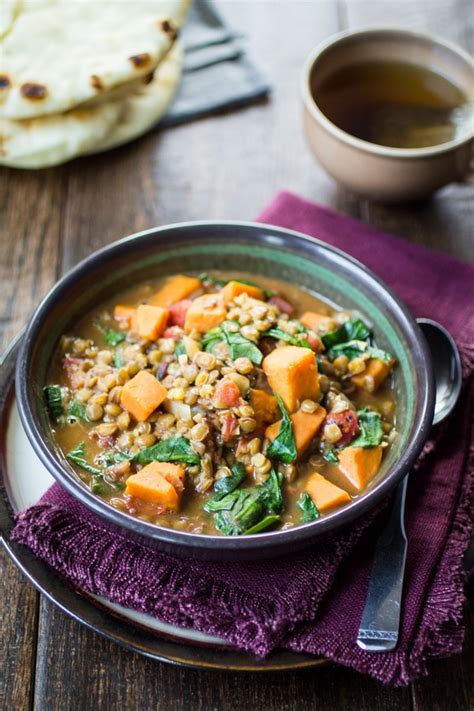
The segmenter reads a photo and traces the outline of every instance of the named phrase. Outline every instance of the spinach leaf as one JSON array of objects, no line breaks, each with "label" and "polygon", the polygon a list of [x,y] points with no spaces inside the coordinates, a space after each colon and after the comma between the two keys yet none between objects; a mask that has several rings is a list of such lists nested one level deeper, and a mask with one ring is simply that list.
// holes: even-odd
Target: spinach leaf
[{"label": "spinach leaf", "polygon": [[229,497],[235,497],[231,508],[222,509],[215,515],[215,524],[216,528],[226,535],[240,535],[260,521],[264,513],[264,506],[259,498],[258,492],[255,488],[254,490],[238,490],[229,495]]},{"label": "spinach leaf", "polygon": [[258,492],[252,492],[250,496],[248,496],[239,512],[235,517],[235,525],[239,533],[240,534],[260,521],[264,513],[264,506],[259,497]]},{"label": "spinach leaf", "polygon": [[87,420],[86,415],[86,408],[85,404],[75,399],[72,402],[69,407],[68,414],[76,420],[80,420],[85,421]]},{"label": "spinach leaf", "polygon": [[268,447],[267,452],[268,457],[273,458],[288,464],[292,462],[296,459],[297,455],[296,447],[291,419],[281,398],[278,394],[274,393],[282,413],[282,420],[278,434]]},{"label": "spinach leaf", "polygon": [[104,337],[107,344],[113,347],[117,346],[120,343],[125,340],[126,335],[122,332],[117,331],[113,329],[107,329],[104,334]]},{"label": "spinach leaf", "polygon": [[81,442],[66,455],[69,460],[74,463],[78,466],[92,474],[97,476],[102,477],[103,475],[102,471],[88,463],[85,457],[86,455],[85,446],[85,442]]},{"label": "spinach leaf", "polygon": [[109,345],[113,347],[117,346],[120,343],[125,340],[127,334],[108,327],[102,322],[98,319],[96,319],[95,322],[96,327],[103,333],[105,342]]},{"label": "spinach leaf", "polygon": [[91,480],[90,488],[92,493],[102,496],[110,495],[119,491],[124,491],[125,485],[121,483],[116,482],[112,482],[106,478],[104,474],[99,475],[94,475]]},{"label": "spinach leaf", "polygon": [[245,467],[242,463],[238,462],[232,466],[232,475],[222,478],[215,482],[214,489],[216,493],[212,499],[219,501],[226,495],[232,492],[245,480],[247,475]]},{"label": "spinach leaf", "polygon": [[114,367],[119,368],[123,367],[124,363],[123,358],[123,346],[118,346],[120,347],[117,347],[114,353],[113,359],[113,363]]},{"label": "spinach leaf", "polygon": [[215,345],[224,341],[224,337],[220,327],[219,326],[211,329],[204,334],[202,340],[202,345],[203,349],[207,352],[212,352]]},{"label": "spinach leaf", "polygon": [[320,513],[310,496],[307,492],[301,493],[301,495],[297,503],[297,505],[300,509],[302,513],[301,518],[301,523],[307,523],[311,521],[315,520],[320,517]]},{"label": "spinach leaf", "polygon": [[255,365],[260,365],[263,359],[263,355],[259,348],[250,340],[242,336],[239,331],[235,332],[230,331],[224,323],[221,328],[221,330],[225,339],[230,347],[232,359],[235,360],[241,357],[248,357]]},{"label": "spinach leaf", "polygon": [[393,356],[387,352],[372,346],[369,346],[368,351],[371,357],[372,358],[376,358],[381,360],[387,363],[391,363],[393,360]]},{"label": "spinach leaf", "polygon": [[350,444],[351,447],[355,447],[372,448],[378,446],[381,442],[383,438],[383,427],[380,415],[367,407],[357,413],[360,433]]},{"label": "spinach leaf", "polygon": [[339,461],[338,457],[334,449],[330,449],[324,454],[323,455],[323,459],[329,463],[337,465]]},{"label": "spinach leaf", "polygon": [[346,321],[343,325],[346,337],[346,340],[366,340],[370,339],[371,332],[367,325],[360,319],[355,319]]},{"label": "spinach leaf", "polygon": [[234,323],[238,326],[237,322],[228,322],[219,327],[211,329],[203,335],[202,346],[206,352],[212,352],[216,344],[224,342],[229,345],[232,359],[235,360],[240,357],[248,357],[255,365],[260,365],[263,359],[263,355],[255,343],[241,335],[240,331],[232,332],[227,325],[230,323]]},{"label": "spinach leaf", "polygon": [[105,468],[124,461],[136,462],[140,464],[147,464],[154,461],[167,462],[179,462],[194,465],[200,464],[200,457],[194,452],[188,439],[179,435],[174,435],[136,453],[132,455],[116,450],[108,450],[98,455],[98,459]]},{"label": "spinach leaf", "polygon": [[224,287],[229,281],[227,280],[220,279],[216,277],[205,272],[202,272],[197,278],[202,282],[206,282],[213,285],[217,287]]},{"label": "spinach leaf", "polygon": [[350,361],[363,355],[367,355],[371,358],[378,358],[388,363],[392,361],[392,356],[388,353],[380,349],[368,345],[366,342],[358,340],[355,340],[344,343],[338,344],[331,348],[328,355],[332,360],[341,355],[346,355]]},{"label": "spinach leaf", "polygon": [[287,342],[294,346],[305,347],[311,349],[311,347],[306,337],[305,332],[300,332],[294,335],[290,335],[281,329],[277,327],[273,327],[267,331],[262,334],[262,337],[270,337]]},{"label": "spinach leaf", "polygon": [[200,464],[200,457],[194,452],[188,439],[182,436],[177,435],[162,440],[154,445],[145,449],[130,457],[126,455],[130,460],[143,464],[147,464],[154,461],[167,462],[180,462],[195,465]]},{"label": "spinach leaf", "polygon": [[52,422],[56,423],[64,413],[64,410],[62,392],[60,386],[56,385],[49,385],[44,388],[44,392],[46,401],[46,405],[49,416]]},{"label": "spinach leaf", "polygon": [[268,515],[259,522],[255,524],[249,528],[245,531],[244,530],[244,535],[256,534],[261,532],[269,528],[281,520],[280,516],[274,515]]},{"label": "spinach leaf", "polygon": [[226,510],[231,510],[236,506],[238,502],[242,502],[244,498],[248,496],[252,493],[252,489],[237,489],[227,494],[222,497],[214,496],[205,503],[203,507],[204,510],[211,513]]},{"label": "spinach leaf", "polygon": [[208,341],[204,347],[204,351],[208,352],[209,353],[213,353],[214,351],[214,347],[218,344],[223,343],[223,339],[213,339],[209,341]]},{"label": "spinach leaf", "polygon": [[363,341],[348,341],[334,346],[330,349],[327,355],[332,360],[344,354],[350,361],[361,356],[361,355],[368,354],[368,344]]},{"label": "spinach leaf", "polygon": [[353,319],[345,322],[337,329],[324,334],[321,338],[326,348],[330,348],[337,344],[343,343],[354,340],[369,340],[371,333],[369,329],[363,321],[359,319]]},{"label": "spinach leaf", "polygon": [[[226,535],[240,535],[248,533],[258,533],[281,519],[278,515],[283,509],[283,499],[280,486],[283,477],[272,470],[268,479],[264,484],[255,487],[243,489],[235,489],[220,497],[218,492],[203,507],[205,511],[216,514],[214,521],[216,528]],[[240,463],[237,470],[245,477],[245,468]],[[220,482],[230,480],[230,476],[216,483],[215,489]],[[232,467],[235,475],[237,467]]]},{"label": "spinach leaf", "polygon": [[281,483],[283,479],[283,474],[275,472],[272,468],[270,471],[268,479],[259,487],[260,493],[260,499],[267,509],[269,511],[273,514],[280,514],[283,510],[283,498],[281,488]]}]

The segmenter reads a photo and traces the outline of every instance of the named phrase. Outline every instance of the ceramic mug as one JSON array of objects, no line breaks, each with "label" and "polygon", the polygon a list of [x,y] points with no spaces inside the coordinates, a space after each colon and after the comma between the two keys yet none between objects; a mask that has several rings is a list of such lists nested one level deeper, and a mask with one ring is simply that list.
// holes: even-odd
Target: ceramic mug
[{"label": "ceramic mug", "polygon": [[474,103],[474,71],[472,58],[462,49],[433,35],[394,28],[371,28],[337,34],[313,50],[304,64],[301,87],[304,109],[304,128],[310,147],[327,172],[348,189],[371,199],[384,202],[399,202],[423,198],[450,182],[461,180],[468,173],[471,157],[474,118],[463,133],[446,143],[422,148],[394,148],[376,144],[358,138],[337,127],[318,107],[318,91],[325,79],[335,71],[365,61],[400,61],[421,66],[444,76],[463,90],[472,104]]}]

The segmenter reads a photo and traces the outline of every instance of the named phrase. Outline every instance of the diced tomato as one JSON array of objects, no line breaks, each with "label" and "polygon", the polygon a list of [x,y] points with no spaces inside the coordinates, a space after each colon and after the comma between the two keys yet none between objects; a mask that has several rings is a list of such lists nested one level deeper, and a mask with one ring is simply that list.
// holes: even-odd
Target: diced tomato
[{"label": "diced tomato", "polygon": [[293,306],[279,296],[273,296],[269,298],[268,303],[275,305],[282,312],[291,315],[294,310]]},{"label": "diced tomato", "polygon": [[228,415],[224,418],[221,433],[223,442],[227,442],[232,439],[236,432],[238,424],[238,421],[236,417],[232,415]]},{"label": "diced tomato", "polygon": [[101,449],[113,449],[115,445],[115,437],[112,435],[101,437],[96,432],[92,432],[89,434],[89,438],[96,442]]},{"label": "diced tomato", "polygon": [[356,413],[348,409],[337,413],[330,413],[325,420],[325,424],[329,424],[334,423],[338,425],[343,435],[341,439],[337,443],[338,447],[348,445],[360,432]]},{"label": "diced tomato", "polygon": [[169,327],[167,327],[163,333],[163,338],[171,339],[176,341],[177,340],[181,337],[182,333],[182,331],[180,327],[176,325]]},{"label": "diced tomato", "polygon": [[82,370],[82,366],[84,359],[79,358],[68,355],[65,355],[63,362],[63,366],[70,385],[74,389],[80,387],[84,377],[84,373]]},{"label": "diced tomato", "polygon": [[323,348],[323,344],[321,340],[316,334],[309,332],[306,334],[306,338],[313,351],[317,352],[318,353],[322,352]]},{"label": "diced tomato", "polygon": [[240,391],[237,385],[232,380],[225,378],[218,382],[213,400],[216,407],[221,408],[238,406],[241,399]]},{"label": "diced tomato", "polygon": [[172,326],[175,325],[184,328],[185,322],[186,314],[192,302],[191,300],[187,299],[176,302],[169,307],[170,317],[170,321],[169,321]]}]

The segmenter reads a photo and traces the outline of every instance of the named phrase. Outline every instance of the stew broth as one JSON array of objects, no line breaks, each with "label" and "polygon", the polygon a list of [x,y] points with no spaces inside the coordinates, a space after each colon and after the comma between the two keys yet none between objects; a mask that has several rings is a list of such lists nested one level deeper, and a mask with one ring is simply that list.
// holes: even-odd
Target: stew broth
[{"label": "stew broth", "polygon": [[[272,478],[280,487],[283,506],[270,505],[260,517],[270,527],[288,528],[324,515],[362,492],[378,470],[380,463],[358,482],[339,462],[365,432],[364,419],[381,427],[376,444],[362,441],[362,456],[382,455],[396,435],[396,407],[390,373],[395,360],[376,349],[365,325],[355,315],[288,283],[252,275],[215,273],[195,282],[193,291],[167,306],[157,306],[164,288],[173,285],[173,278],[140,285],[126,291],[87,314],[62,341],[51,368],[46,393],[54,437],[82,482],[118,509],[157,525],[207,534],[248,532],[228,524],[233,512],[213,510],[219,481],[234,475],[236,464],[246,475],[234,491],[248,490],[252,494]],[[178,511],[132,492],[130,481],[151,462],[138,462],[137,456],[171,435],[186,439],[193,462],[170,460],[185,471],[183,482],[171,480],[179,495]],[[253,391],[263,392],[270,398],[263,409],[277,405],[271,393],[277,394],[281,384],[267,376],[271,354],[279,352],[315,362],[317,389],[307,375],[294,411],[283,403],[267,416],[257,413]],[[283,409],[313,423],[320,414],[320,422],[296,459],[281,451],[273,457],[269,427],[283,415]],[[153,375],[168,396],[146,417],[138,419],[122,392],[143,371]],[[208,292],[221,300],[225,282],[240,284],[233,297],[225,302],[226,318],[223,325],[191,329],[190,306]],[[139,335],[135,310],[124,316],[123,309],[136,309],[140,303],[154,307],[146,313],[156,316],[159,308],[166,310],[167,326],[157,337]],[[323,345],[327,335],[340,331],[344,323],[355,338],[335,338],[333,347]],[[370,375],[374,363],[385,359],[383,377]],[[297,424],[290,420],[290,450],[297,440]],[[327,509],[325,482],[336,485],[343,494],[331,490]],[[265,292],[251,294],[250,282]],[[234,324],[222,342],[222,328]],[[283,436],[277,425],[273,443]],[[289,394],[280,389],[281,397],[288,402]],[[224,404],[215,399],[222,389]],[[240,348],[229,343],[239,337]],[[55,411],[59,386],[61,402]]]}]

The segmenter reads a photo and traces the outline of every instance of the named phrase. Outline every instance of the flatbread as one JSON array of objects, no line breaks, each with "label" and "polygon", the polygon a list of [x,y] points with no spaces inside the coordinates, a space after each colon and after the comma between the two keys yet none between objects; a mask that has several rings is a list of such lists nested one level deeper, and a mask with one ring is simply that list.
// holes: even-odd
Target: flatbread
[{"label": "flatbread", "polygon": [[15,18],[20,6],[20,0],[3,0],[0,3],[0,38],[9,32],[13,24]]},{"label": "flatbread", "polygon": [[12,119],[23,119],[63,112],[100,96],[107,100],[107,92],[138,77],[150,74],[169,50],[186,16],[191,0],[41,0],[36,2],[20,0],[19,8],[13,4],[9,6],[2,25],[11,27],[0,41],[0,117]]},{"label": "flatbread", "polygon": [[87,152],[94,153],[105,151],[128,142],[142,135],[152,128],[165,114],[175,95],[181,75],[183,53],[180,44],[176,42],[173,48],[157,68],[151,82],[143,86],[125,101],[125,107],[118,122],[108,135]]},{"label": "flatbread", "polygon": [[68,112],[19,121],[0,118],[0,164],[18,168],[35,169],[48,167],[63,163],[79,155],[101,152],[130,141],[148,131],[166,112],[175,94],[181,74],[183,52],[179,44],[175,43],[173,47],[157,69],[151,81],[147,84],[141,79],[141,85],[127,97],[111,100],[95,106],[78,108]]},{"label": "flatbread", "polygon": [[125,107],[125,101],[108,101],[95,107],[71,110],[70,112],[20,121],[16,121],[0,118],[0,164],[11,167],[32,169],[48,167],[62,163],[82,153],[106,138],[117,123]]}]

